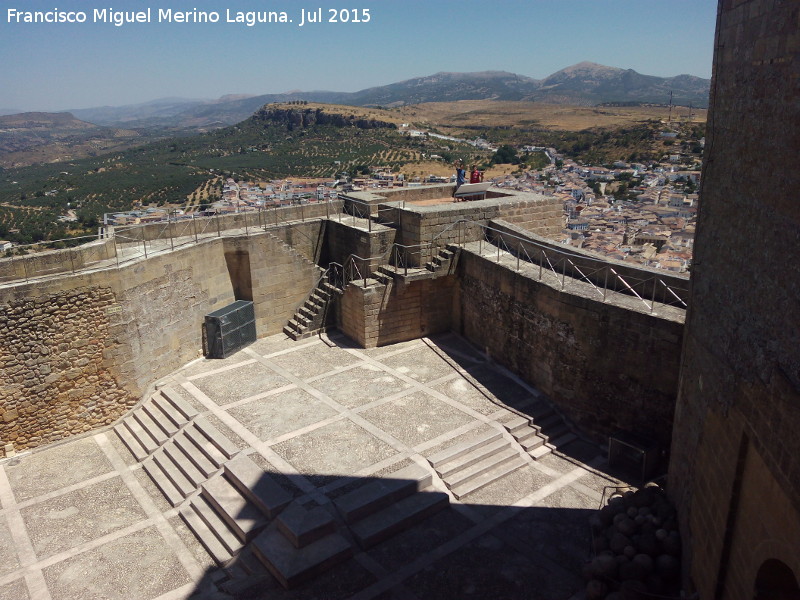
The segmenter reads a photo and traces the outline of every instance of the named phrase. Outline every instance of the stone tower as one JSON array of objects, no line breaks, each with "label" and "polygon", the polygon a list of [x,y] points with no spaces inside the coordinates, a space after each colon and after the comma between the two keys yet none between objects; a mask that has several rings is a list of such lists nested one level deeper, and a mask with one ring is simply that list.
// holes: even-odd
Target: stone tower
[{"label": "stone tower", "polygon": [[705,161],[692,277],[693,289],[684,338],[679,396],[673,433],[670,487],[681,514],[687,583],[696,589],[700,598],[796,598],[800,566],[800,207],[797,200],[800,183],[800,3],[795,0],[721,0],[719,4]]}]

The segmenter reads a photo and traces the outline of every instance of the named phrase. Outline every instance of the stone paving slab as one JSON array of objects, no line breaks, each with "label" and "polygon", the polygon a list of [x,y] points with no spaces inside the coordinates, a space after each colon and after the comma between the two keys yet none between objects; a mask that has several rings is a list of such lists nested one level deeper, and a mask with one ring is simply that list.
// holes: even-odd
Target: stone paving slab
[{"label": "stone paving slab", "polygon": [[6,464],[5,470],[17,501],[21,502],[112,471],[112,466],[105,455],[93,439],[89,437],[48,447],[42,451],[26,456],[24,460],[12,461]]},{"label": "stone paving slab", "polygon": [[20,579],[5,585],[0,586],[0,600],[30,600],[30,596],[24,579],[20,578]]},{"label": "stone paving slab", "polygon": [[246,428],[263,441],[269,440],[284,434],[304,427],[336,415],[336,411],[304,390],[294,389],[277,396],[272,396],[238,405],[227,412],[233,416]]},{"label": "stone paving slab", "polygon": [[339,404],[348,408],[355,408],[408,389],[413,385],[390,374],[376,366],[368,364],[314,380],[310,385],[324,393]]},{"label": "stone paving slab", "polygon": [[21,510],[37,558],[42,559],[136,523],[144,519],[147,515],[119,477],[115,477],[33,505]]},{"label": "stone paving slab", "polygon": [[13,572],[19,568],[19,561],[9,526],[4,515],[0,515],[0,577]]},{"label": "stone paving slab", "polygon": [[340,420],[289,440],[273,446],[273,450],[291,464],[300,472],[305,474],[342,475],[353,473],[387,458],[398,452],[390,445],[378,439],[363,428],[348,420]]},{"label": "stone paving slab", "polygon": [[257,361],[233,368],[222,373],[193,380],[193,384],[218,404],[223,405],[237,401],[290,384],[291,381]]},{"label": "stone paving slab", "polygon": [[363,417],[378,427],[387,432],[410,447],[415,446],[474,420],[471,416],[428,394],[419,392],[414,394],[396,399],[361,413]]},{"label": "stone paving slab", "polygon": [[155,528],[151,527],[115,540],[97,548],[69,558],[44,569],[44,576],[53,600],[151,600],[169,591],[190,582],[188,575]]}]

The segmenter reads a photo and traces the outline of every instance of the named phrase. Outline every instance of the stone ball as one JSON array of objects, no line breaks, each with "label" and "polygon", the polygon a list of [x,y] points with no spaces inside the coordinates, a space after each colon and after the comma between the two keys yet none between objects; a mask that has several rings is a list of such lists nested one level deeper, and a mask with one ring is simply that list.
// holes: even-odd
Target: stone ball
[{"label": "stone ball", "polygon": [[616,577],[618,567],[615,557],[605,554],[597,556],[592,562],[593,564],[594,576],[599,577],[608,577],[612,578]]},{"label": "stone ball", "polygon": [[637,516],[638,514],[638,510],[636,507],[632,506],[627,509],[626,513],[627,513],[628,517],[633,518]]},{"label": "stone ball", "polygon": [[629,538],[621,533],[617,532],[610,540],[609,545],[609,549],[616,554],[622,554],[626,546],[632,545]]},{"label": "stone ball", "polygon": [[592,579],[587,583],[586,590],[586,596],[588,600],[599,600],[605,597],[608,590],[607,584],[597,579]]},{"label": "stone ball", "polygon": [[648,574],[653,572],[654,568],[654,561],[650,555],[642,553],[638,553],[633,557],[631,562],[636,564],[642,567]]},{"label": "stone ball", "polygon": [[640,553],[655,556],[659,554],[660,546],[654,533],[650,532],[641,534],[636,543],[636,547]]},{"label": "stone ball", "polygon": [[617,524],[617,528],[619,532],[627,536],[632,535],[636,530],[636,523],[631,519],[626,517],[620,520]]},{"label": "stone ball", "polygon": [[637,515],[634,519],[635,524],[640,527],[646,522],[646,520],[645,516],[641,515]]},{"label": "stone ball", "polygon": [[661,541],[665,540],[668,536],[668,532],[664,529],[660,529],[656,530],[655,535],[657,540]]},{"label": "stone ball", "polygon": [[643,581],[649,573],[640,565],[631,560],[628,564],[620,565],[619,572],[619,577],[623,580],[636,580]]}]

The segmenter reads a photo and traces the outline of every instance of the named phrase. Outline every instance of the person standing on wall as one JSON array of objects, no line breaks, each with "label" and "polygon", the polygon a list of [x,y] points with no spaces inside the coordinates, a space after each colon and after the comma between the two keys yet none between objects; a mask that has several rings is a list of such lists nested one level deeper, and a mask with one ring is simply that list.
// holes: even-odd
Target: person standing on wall
[{"label": "person standing on wall", "polygon": [[472,165],[470,179],[470,184],[480,183],[483,182],[483,173],[477,169],[477,165]]},{"label": "person standing on wall", "polygon": [[[466,172],[463,165],[463,161],[459,159],[455,161],[456,175],[456,182],[454,192],[453,191],[454,197],[457,192],[460,186],[464,184],[466,180]],[[456,198],[455,201],[459,201]]]}]

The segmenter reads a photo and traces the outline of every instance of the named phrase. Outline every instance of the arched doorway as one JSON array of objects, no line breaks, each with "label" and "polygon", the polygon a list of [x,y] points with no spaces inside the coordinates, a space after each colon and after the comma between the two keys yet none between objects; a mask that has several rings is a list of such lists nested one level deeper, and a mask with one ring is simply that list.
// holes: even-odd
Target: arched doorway
[{"label": "arched doorway", "polygon": [[754,600],[800,600],[800,587],[793,571],[784,563],[775,559],[769,559],[764,562],[759,569],[756,577],[754,595]]}]

